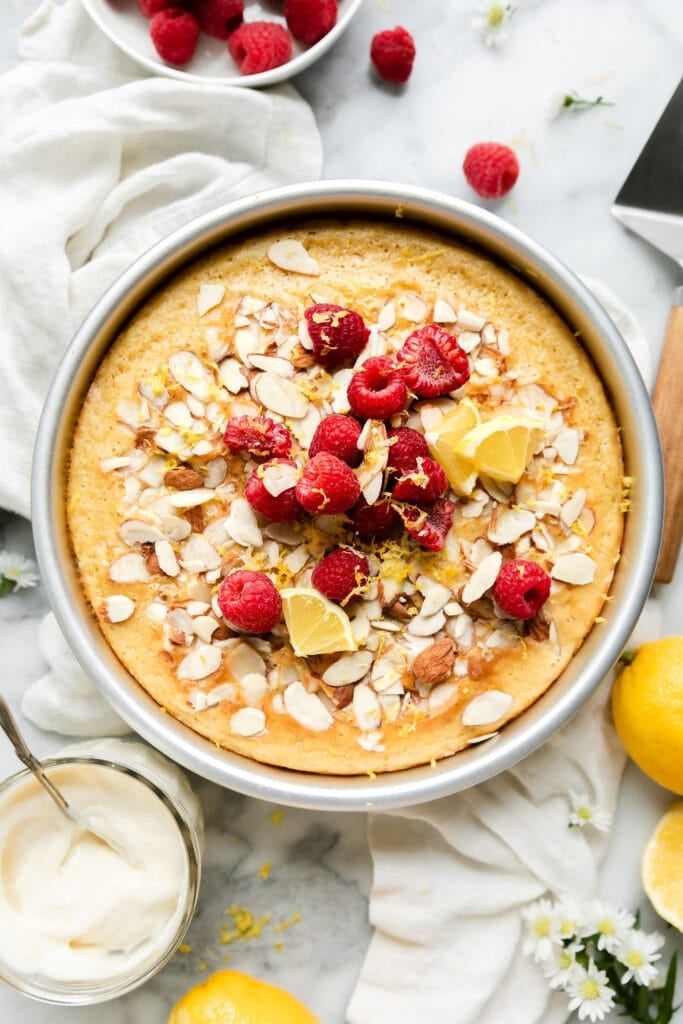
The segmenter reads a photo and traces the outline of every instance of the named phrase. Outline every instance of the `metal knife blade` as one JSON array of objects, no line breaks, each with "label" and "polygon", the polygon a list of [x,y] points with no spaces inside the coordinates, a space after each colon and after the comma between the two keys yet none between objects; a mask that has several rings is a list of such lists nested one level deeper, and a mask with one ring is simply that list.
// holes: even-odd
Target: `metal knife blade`
[{"label": "metal knife blade", "polygon": [[683,266],[683,83],[682,79],[617,196],[611,209],[614,216],[628,228],[641,236]]}]

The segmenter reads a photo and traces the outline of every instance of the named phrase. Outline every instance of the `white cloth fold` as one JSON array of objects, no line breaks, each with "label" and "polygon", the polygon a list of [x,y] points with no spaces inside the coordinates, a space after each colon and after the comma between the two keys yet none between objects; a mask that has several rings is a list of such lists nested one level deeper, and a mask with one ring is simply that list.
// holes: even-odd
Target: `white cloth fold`
[{"label": "white cloth fold", "polygon": [[289,84],[267,91],[220,87],[146,76],[93,25],[78,0],[46,0],[25,26],[20,42],[21,64],[0,78],[0,291],[3,400],[0,406],[0,507],[28,516],[30,468],[33,442],[42,404],[58,362],[79,322],[116,276],[157,240],[196,216],[236,198],[279,184],[320,178],[322,164],[321,142],[311,110]]},{"label": "white cloth fold", "polygon": [[[465,792],[424,805],[370,817],[368,832],[374,867],[369,916],[376,929],[347,1012],[348,1024],[547,1024],[559,1024],[567,1018],[567,999],[551,991],[538,965],[521,953],[524,937],[521,913],[524,905],[548,893],[582,900],[595,895],[599,864],[606,850],[607,837],[593,828],[568,828],[570,791],[586,795],[603,810],[614,814],[625,756],[612,725],[607,702],[611,686],[610,677],[574,719],[540,749],[507,772]],[[620,330],[649,389],[653,385],[654,370],[650,350],[638,322],[620,300],[600,282],[584,279]],[[656,601],[649,599],[633,636],[637,644],[659,636],[661,619]]]}]

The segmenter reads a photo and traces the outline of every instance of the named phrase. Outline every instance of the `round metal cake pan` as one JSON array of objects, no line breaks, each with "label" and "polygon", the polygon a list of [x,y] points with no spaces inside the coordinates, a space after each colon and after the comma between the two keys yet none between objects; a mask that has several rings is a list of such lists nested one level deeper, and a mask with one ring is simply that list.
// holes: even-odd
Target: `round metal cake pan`
[{"label": "round metal cake pan", "polygon": [[[195,220],[156,244],[123,273],[94,307],[74,337],[58,369],[43,410],[35,450],[32,491],[35,544],[44,583],[59,624],[82,666],[121,716],[149,743],[191,771],[239,792],[287,805],[327,810],[388,809],[436,799],[489,779],[534,751],[578,710],[613,666],[626,644],[651,587],[660,541],[663,501],[663,479],[658,435],[647,392],[626,345],[605,311],[583,284],[560,260],[520,231],[485,210],[434,192],[382,182],[334,181],[275,189],[234,202]],[[594,627],[566,670],[541,698],[491,740],[468,748],[431,766],[422,766],[367,778],[318,775],[269,766],[219,748],[161,710],[116,658],[104,639],[81,590],[66,525],[65,474],[74,424],[82,401],[101,358],[124,325],[154,290],[190,261],[233,238],[306,218],[375,218],[433,229],[473,246],[519,275],[559,312],[591,358],[603,382],[620,428],[627,473],[633,480],[622,553],[616,569],[605,623]]]}]

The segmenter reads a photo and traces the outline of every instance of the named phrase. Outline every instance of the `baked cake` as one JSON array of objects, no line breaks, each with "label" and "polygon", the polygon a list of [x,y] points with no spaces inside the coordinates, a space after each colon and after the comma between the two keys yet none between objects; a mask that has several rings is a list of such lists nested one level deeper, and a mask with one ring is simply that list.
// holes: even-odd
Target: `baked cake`
[{"label": "baked cake", "polygon": [[453,240],[406,225],[392,222],[316,220],[235,241],[188,266],[147,301],[113,343],[89,388],[74,434],[68,476],[68,521],[82,586],[103,633],[124,666],[165,711],[220,746],[269,764],[328,774],[376,773],[430,762],[494,735],[551,687],[599,617],[619,555],[623,524],[623,467],[617,426],[598,375],[574,334],[550,306],[511,271]]}]

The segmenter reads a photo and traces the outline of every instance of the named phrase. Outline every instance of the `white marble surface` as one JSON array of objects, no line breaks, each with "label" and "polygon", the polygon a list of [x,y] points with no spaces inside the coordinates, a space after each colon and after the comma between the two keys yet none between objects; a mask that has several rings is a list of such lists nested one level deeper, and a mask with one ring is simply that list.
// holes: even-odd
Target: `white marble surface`
[{"label": "white marble surface", "polygon": [[[490,137],[516,145],[523,169],[513,195],[496,206],[498,212],[551,248],[576,271],[600,278],[631,305],[651,338],[654,356],[658,351],[673,287],[681,281],[681,270],[623,230],[610,218],[609,205],[680,76],[683,33],[680,0],[544,0],[519,4],[507,42],[499,51],[488,51],[470,28],[473,6],[469,0],[367,0],[348,32],[325,59],[295,82],[314,107],[325,143],[325,177],[381,178],[422,185],[472,200],[459,168],[468,145]],[[279,825],[270,819],[275,808],[199,783],[210,827],[199,913],[188,937],[193,953],[177,957],[158,979],[125,999],[97,1008],[65,1011],[35,1003],[0,988],[0,1021],[16,1024],[162,1024],[175,997],[232,953],[231,965],[271,978],[303,997],[326,1024],[344,1024],[344,1010],[370,934],[366,903],[371,873],[362,815],[324,815],[286,809]],[[605,896],[632,906],[645,905],[639,881],[639,852],[670,795],[649,782],[631,764],[627,771],[602,883]],[[1,688],[16,708],[25,686],[44,670],[36,644],[38,623],[47,606],[40,590],[0,602],[0,648],[3,660]],[[419,50],[413,77],[403,90],[378,84],[367,71],[368,42],[375,31],[401,23],[413,32]],[[273,914],[258,940],[223,947],[218,939],[225,909],[235,902],[258,916]],[[2,0],[0,7],[0,71],[14,66],[17,29],[37,0]],[[553,120],[548,112],[553,95],[572,89],[590,97],[601,93],[615,105]],[[674,582],[659,592],[664,604],[665,633],[682,632],[683,564]],[[28,525],[2,517],[0,521],[0,545],[31,552]],[[39,753],[55,751],[61,741],[29,727],[25,731]],[[10,751],[0,743],[0,778],[14,769]],[[274,926],[297,912],[302,921],[279,933]],[[268,861],[272,866],[269,880],[262,880],[257,869]]]}]

